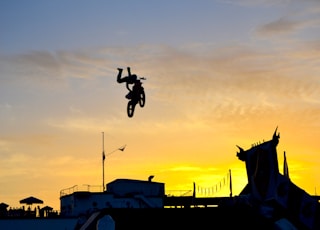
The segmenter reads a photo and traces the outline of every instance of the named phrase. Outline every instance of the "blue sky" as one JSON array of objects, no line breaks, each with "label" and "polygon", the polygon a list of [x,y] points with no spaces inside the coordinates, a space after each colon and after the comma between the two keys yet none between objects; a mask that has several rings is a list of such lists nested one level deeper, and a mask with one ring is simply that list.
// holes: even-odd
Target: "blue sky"
[{"label": "blue sky", "polygon": [[[127,143],[127,150],[120,154],[114,154],[108,163],[106,182],[122,177],[126,178],[147,179],[151,173],[155,175],[155,180],[166,183],[168,189],[191,189],[194,181],[206,187],[225,176],[229,169],[233,170],[235,194],[246,184],[245,167],[236,157],[237,145],[247,148],[258,141],[270,139],[277,125],[281,135],[279,150],[279,164],[282,163],[282,152],[286,150],[290,173],[294,182],[309,192],[314,192],[319,185],[319,145],[318,141],[320,122],[320,62],[320,5],[319,1],[284,0],[280,1],[267,0],[253,1],[248,0],[158,1],[23,1],[9,0],[0,2],[0,158],[0,193],[1,201],[17,207],[18,200],[30,195],[35,195],[46,200],[47,204],[59,209],[59,190],[77,184],[101,184],[101,132],[105,133],[107,152]],[[145,108],[137,108],[133,119],[126,116],[126,87],[116,82],[117,67],[128,67],[136,74],[148,78],[144,83],[147,99]]]},{"label": "blue sky", "polygon": [[54,51],[64,49],[79,49],[103,46],[107,45],[112,46],[154,44],[178,45],[192,43],[205,43],[244,40],[251,36],[252,30],[263,21],[271,20],[282,12],[286,12],[286,4],[275,5],[266,3],[261,5],[257,4],[250,5],[237,0],[237,4],[220,1],[203,1],[199,2],[187,0],[182,2],[136,1],[57,1],[53,2],[47,1],[34,1],[30,2],[12,1],[2,1],[1,12],[1,27],[3,31],[1,49],[5,52],[17,52],[41,50]]}]

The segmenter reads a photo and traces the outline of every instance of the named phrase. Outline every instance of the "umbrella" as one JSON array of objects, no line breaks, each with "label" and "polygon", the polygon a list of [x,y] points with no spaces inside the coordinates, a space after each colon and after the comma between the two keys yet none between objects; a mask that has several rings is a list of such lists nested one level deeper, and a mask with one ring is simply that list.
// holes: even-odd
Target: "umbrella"
[{"label": "umbrella", "polygon": [[43,204],[43,201],[39,199],[32,196],[28,197],[19,201],[21,202],[19,203],[24,204],[22,203],[30,205],[35,204]]},{"label": "umbrella", "polygon": [[3,203],[0,203],[0,209],[6,209],[9,205],[5,203],[1,202]]},{"label": "umbrella", "polygon": [[48,211],[54,210],[53,209],[53,208],[49,206],[44,206],[46,207],[41,208],[41,210]]}]

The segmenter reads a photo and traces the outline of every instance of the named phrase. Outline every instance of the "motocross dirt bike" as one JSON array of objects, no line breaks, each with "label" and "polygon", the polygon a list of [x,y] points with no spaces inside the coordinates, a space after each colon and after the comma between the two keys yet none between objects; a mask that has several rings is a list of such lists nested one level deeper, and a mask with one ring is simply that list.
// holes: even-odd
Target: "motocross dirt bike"
[{"label": "motocross dirt bike", "polygon": [[142,85],[142,81],[140,80],[146,80],[146,78],[142,77],[140,78],[138,78],[134,83],[134,84],[131,91],[131,88],[130,90],[127,84],[127,87],[130,91],[129,96],[127,97],[129,100],[127,106],[127,113],[128,117],[133,117],[136,105],[139,103],[140,107],[144,107],[146,99],[144,89]]}]

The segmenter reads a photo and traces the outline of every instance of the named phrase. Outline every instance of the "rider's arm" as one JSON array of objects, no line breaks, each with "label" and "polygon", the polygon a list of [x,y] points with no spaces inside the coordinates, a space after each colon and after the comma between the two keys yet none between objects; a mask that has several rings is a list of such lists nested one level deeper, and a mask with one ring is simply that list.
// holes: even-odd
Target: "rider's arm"
[{"label": "rider's arm", "polygon": [[129,86],[129,84],[130,83],[126,82],[126,88],[130,91],[132,91]]}]

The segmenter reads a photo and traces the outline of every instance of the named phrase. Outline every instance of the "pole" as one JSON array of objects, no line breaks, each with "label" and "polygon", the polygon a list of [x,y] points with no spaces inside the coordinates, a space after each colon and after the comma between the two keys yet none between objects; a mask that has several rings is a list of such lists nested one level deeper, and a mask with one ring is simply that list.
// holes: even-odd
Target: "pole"
[{"label": "pole", "polygon": [[102,132],[102,184],[103,192],[105,191],[104,176],[104,164],[105,158],[104,143],[104,132]]},{"label": "pole", "polygon": [[124,145],[121,147],[107,154],[105,154],[104,143],[104,132],[102,132],[102,184],[103,192],[106,191],[105,180],[105,162],[106,156],[107,156],[119,150],[121,151],[125,151],[124,150],[126,146],[127,145]]},{"label": "pole", "polygon": [[229,186],[230,192],[230,197],[232,197],[232,182],[231,169],[229,169],[229,184],[230,182]]}]

